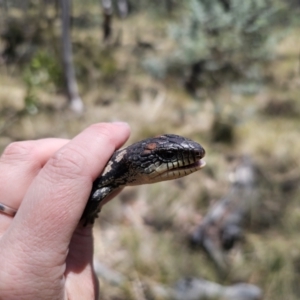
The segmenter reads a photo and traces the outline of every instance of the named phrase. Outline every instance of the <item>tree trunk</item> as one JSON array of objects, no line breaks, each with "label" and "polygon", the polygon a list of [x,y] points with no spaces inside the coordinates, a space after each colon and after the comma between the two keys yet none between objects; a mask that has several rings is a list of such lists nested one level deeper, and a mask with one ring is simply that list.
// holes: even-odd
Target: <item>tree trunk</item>
[{"label": "tree trunk", "polygon": [[128,4],[127,0],[118,0],[117,3],[119,16],[123,19],[127,17],[128,15]]},{"label": "tree trunk", "polygon": [[72,110],[78,113],[83,113],[83,103],[79,95],[75,75],[72,56],[72,48],[70,36],[70,0],[61,0],[62,14],[62,41],[63,61],[67,92],[70,106]]},{"label": "tree trunk", "polygon": [[102,0],[103,16],[102,31],[103,29],[103,39],[104,41],[108,41],[110,38],[112,34],[112,22],[113,12],[112,1],[110,0]]}]

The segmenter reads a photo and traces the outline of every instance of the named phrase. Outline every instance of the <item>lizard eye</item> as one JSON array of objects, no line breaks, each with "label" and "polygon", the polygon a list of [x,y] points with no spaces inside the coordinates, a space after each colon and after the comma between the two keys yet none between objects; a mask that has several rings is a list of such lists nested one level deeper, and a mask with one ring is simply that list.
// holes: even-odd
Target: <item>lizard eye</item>
[{"label": "lizard eye", "polygon": [[171,160],[175,158],[176,153],[172,151],[162,151],[158,154],[162,159],[167,160]]}]

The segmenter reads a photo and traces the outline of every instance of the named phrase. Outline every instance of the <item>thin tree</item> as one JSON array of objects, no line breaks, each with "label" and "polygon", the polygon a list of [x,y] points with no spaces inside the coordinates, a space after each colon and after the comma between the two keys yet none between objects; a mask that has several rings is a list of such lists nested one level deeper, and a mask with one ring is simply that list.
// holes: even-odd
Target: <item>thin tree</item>
[{"label": "thin tree", "polygon": [[[103,11],[103,24],[102,22],[103,40],[107,41],[111,38],[112,34],[112,24],[114,9],[113,1],[111,0],[101,0],[102,7]],[[128,15],[128,4],[127,0],[117,0],[116,4],[119,17],[123,19],[127,17]]]},{"label": "thin tree", "polygon": [[83,104],[82,100],[79,95],[77,83],[76,84],[75,72],[73,64],[72,53],[72,48],[70,36],[70,6],[71,0],[61,0],[62,14],[62,44],[64,72],[66,83],[67,92],[70,106],[72,110],[78,113],[82,113],[83,109]]},{"label": "thin tree", "polygon": [[106,41],[111,37],[112,33],[112,22],[113,12],[112,1],[110,0],[102,0],[103,16],[102,31],[103,29],[103,40]]}]

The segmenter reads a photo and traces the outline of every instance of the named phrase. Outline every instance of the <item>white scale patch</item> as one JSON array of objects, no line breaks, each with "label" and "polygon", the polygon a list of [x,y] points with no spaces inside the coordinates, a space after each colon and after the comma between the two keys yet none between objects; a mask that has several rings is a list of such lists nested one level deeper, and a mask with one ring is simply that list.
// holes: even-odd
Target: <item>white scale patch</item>
[{"label": "white scale patch", "polygon": [[115,160],[118,162],[120,162],[126,153],[128,151],[125,149],[121,151],[117,156]]},{"label": "white scale patch", "polygon": [[112,166],[113,162],[111,161],[110,160],[107,166],[106,166],[102,174],[103,177],[105,175],[112,170]]},{"label": "white scale patch", "polygon": [[[105,168],[102,174],[104,176],[112,170],[112,166],[114,162],[115,161],[109,161],[108,165]],[[115,160],[116,162],[120,162],[122,158],[123,158],[126,153],[127,150],[125,149],[121,151],[117,156]]]}]

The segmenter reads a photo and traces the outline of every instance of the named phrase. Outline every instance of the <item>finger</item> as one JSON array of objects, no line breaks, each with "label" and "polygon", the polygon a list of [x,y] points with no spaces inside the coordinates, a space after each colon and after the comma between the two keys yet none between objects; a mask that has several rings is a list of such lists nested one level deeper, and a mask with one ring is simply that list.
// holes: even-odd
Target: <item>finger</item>
[{"label": "finger", "polygon": [[52,139],[44,139],[32,141],[25,141],[12,143],[5,149],[0,159],[0,167],[1,171],[0,176],[0,180],[1,184],[0,189],[0,201],[8,201],[6,204],[16,209],[18,209],[20,202],[32,180],[37,174],[51,156],[59,149],[66,144],[70,140],[60,139]]},{"label": "finger", "polygon": [[86,227],[78,226],[75,231],[70,242],[68,255],[66,262],[66,269],[64,274],[66,279],[66,288],[67,290],[69,285],[71,290],[78,296],[79,299],[87,298],[82,295],[90,294],[92,299],[98,299],[97,295],[99,294],[99,283],[93,267],[93,238],[92,231],[91,227]]},{"label": "finger", "polygon": [[[17,210],[29,186],[40,170],[51,156],[59,149],[65,145],[70,140],[62,139],[52,139],[43,139],[30,141],[14,142],[7,146],[0,158],[0,183],[1,181],[0,190],[0,202],[12,208]],[[10,223],[12,217],[3,213],[0,213],[0,234],[5,230]]]},{"label": "finger", "polygon": [[48,161],[30,186],[26,194],[12,225],[7,232],[7,239],[15,241],[22,241],[25,245],[26,249],[30,249],[30,256],[26,253],[26,259],[31,260],[42,259],[41,263],[53,262],[51,258],[55,257],[64,261],[70,240],[83,211],[92,187],[92,183],[97,176],[102,171],[113,152],[125,142],[129,135],[129,126],[122,123],[103,123],[101,124],[93,125],[82,132],[62,148],[55,153]]}]

